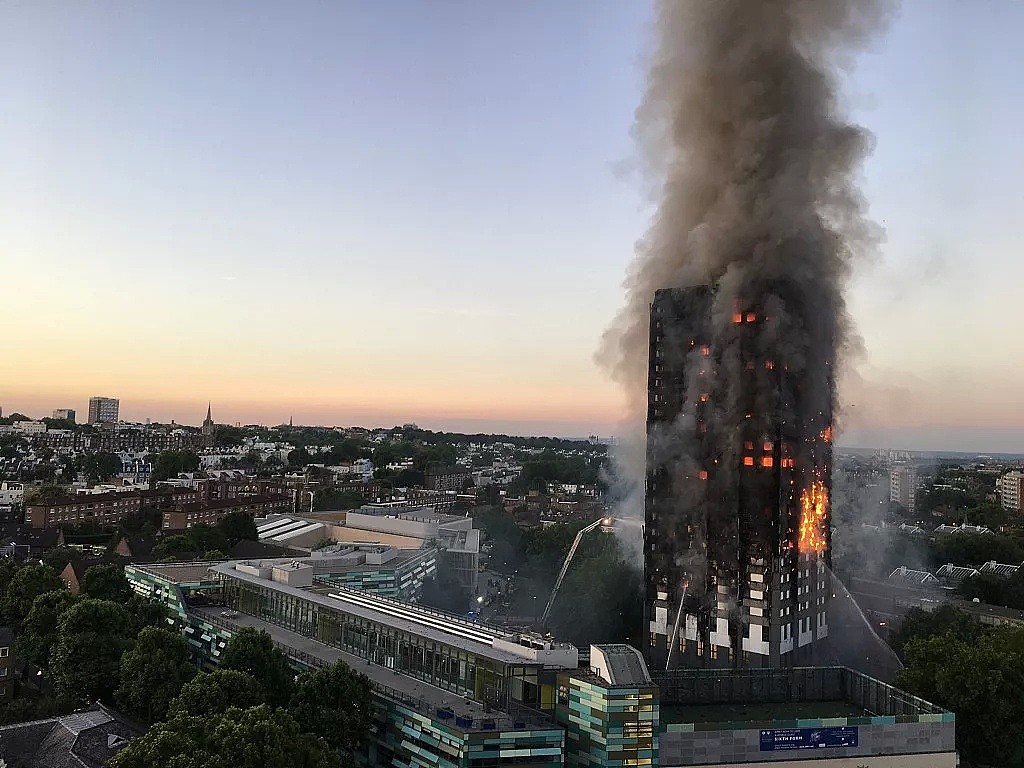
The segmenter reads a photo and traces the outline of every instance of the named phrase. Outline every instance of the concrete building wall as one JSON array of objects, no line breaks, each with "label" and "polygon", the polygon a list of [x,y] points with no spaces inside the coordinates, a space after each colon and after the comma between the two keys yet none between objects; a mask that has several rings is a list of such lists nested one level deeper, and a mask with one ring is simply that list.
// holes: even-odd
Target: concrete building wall
[{"label": "concrete building wall", "polygon": [[[748,768],[752,765],[779,765],[799,762],[800,766],[820,765],[825,766],[864,765],[867,758],[891,757],[894,762],[888,764],[904,767],[917,765],[935,768],[955,766],[955,728],[952,716],[929,715],[930,721],[858,725],[858,744],[854,747],[761,751],[761,730],[755,727],[733,730],[692,730],[688,732],[667,731],[661,734],[659,752],[661,768],[710,764],[718,766],[741,765]],[[835,759],[842,759],[845,763],[834,763]]]},{"label": "concrete building wall", "polygon": [[119,418],[119,400],[114,398],[98,397],[93,397],[89,399],[88,419],[88,423],[92,424],[103,422],[117,422]]},{"label": "concrete building wall", "polygon": [[890,501],[899,504],[912,513],[916,510],[917,471],[913,465],[903,465],[894,468],[890,474]]},{"label": "concrete building wall", "polygon": [[20,421],[13,423],[14,431],[24,434],[40,434],[46,432],[46,426],[44,422],[40,421]]},{"label": "concrete building wall", "polygon": [[[779,762],[734,763],[716,765],[715,768],[777,768],[781,765],[791,765],[800,768],[956,768],[957,762],[955,753],[943,753],[941,754],[865,756],[845,758],[805,759]],[[662,763],[661,768],[671,768],[669,764]]]},{"label": "concrete building wall", "polygon": [[1022,500],[1024,500],[1024,472],[1016,471],[1012,471],[1002,476],[999,481],[1000,498],[1003,509],[1008,511],[1020,513],[1024,509],[1022,506]]},{"label": "concrete building wall", "polygon": [[436,523],[424,522],[408,519],[371,515],[354,512],[348,512],[346,518],[346,526],[369,531],[393,534],[424,539],[436,536],[438,527]]}]

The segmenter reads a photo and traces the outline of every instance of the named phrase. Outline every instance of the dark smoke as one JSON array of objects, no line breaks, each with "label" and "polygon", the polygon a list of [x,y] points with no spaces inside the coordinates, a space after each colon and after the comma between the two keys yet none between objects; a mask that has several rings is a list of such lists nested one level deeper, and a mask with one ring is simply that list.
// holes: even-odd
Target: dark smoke
[{"label": "dark smoke", "polygon": [[[656,288],[716,285],[712,314],[715,348],[727,350],[736,338],[729,321],[737,306],[757,306],[769,317],[758,342],[765,359],[772,359],[802,384],[793,416],[807,424],[832,411],[837,360],[855,344],[843,294],[853,264],[876,246],[879,232],[865,217],[865,203],[856,186],[856,172],[871,143],[868,133],[843,119],[837,97],[836,71],[882,23],[885,7],[875,0],[657,0],[657,39],[643,100],[637,112],[636,135],[649,171],[657,183],[657,209],[649,230],[639,242],[626,282],[626,303],[604,337],[599,359],[625,388],[639,439],[645,406],[650,306]],[[634,451],[621,451],[619,474],[643,479],[643,440],[634,439]],[[714,428],[728,429],[738,416],[727,407],[732,393],[723,393]],[[739,364],[725,352],[721,365]]]}]

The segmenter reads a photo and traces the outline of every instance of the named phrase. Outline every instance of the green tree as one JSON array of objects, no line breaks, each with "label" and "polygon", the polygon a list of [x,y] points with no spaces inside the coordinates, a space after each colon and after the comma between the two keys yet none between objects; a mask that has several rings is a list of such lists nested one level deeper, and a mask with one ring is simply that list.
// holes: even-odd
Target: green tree
[{"label": "green tree", "polygon": [[243,540],[255,541],[259,539],[253,516],[241,511],[235,511],[226,515],[217,523],[216,527],[225,538],[227,546],[231,547]]},{"label": "green tree", "polygon": [[220,447],[228,447],[241,445],[245,436],[245,430],[241,428],[229,425],[216,425],[215,438],[215,444]]},{"label": "green tree", "polygon": [[287,712],[262,705],[250,709],[230,708],[224,713],[205,718],[193,717],[177,717],[155,726],[144,735],[132,741],[107,763],[108,768],[150,768],[155,765],[170,768],[209,768],[215,766],[246,768],[340,768],[340,760],[321,740],[301,732],[299,725]]},{"label": "green tree", "polygon": [[328,511],[356,509],[366,503],[365,497],[357,491],[346,489],[341,490],[333,488],[323,488],[316,491],[314,497],[314,511]]},{"label": "green tree", "polygon": [[154,464],[151,482],[157,482],[174,477],[183,472],[193,472],[199,469],[199,458],[194,452],[186,450],[169,450],[159,453]]},{"label": "green tree", "polygon": [[164,538],[153,547],[152,552],[152,557],[158,560],[192,551],[195,545],[191,535],[185,534],[178,534]]},{"label": "green tree", "polygon": [[77,562],[85,556],[82,550],[77,548],[63,545],[54,548],[46,552],[42,557],[44,564],[52,568],[55,572],[60,573],[66,566],[70,562]]},{"label": "green tree", "polygon": [[187,716],[204,718],[221,714],[231,707],[247,708],[266,703],[266,695],[259,683],[252,676],[236,670],[218,669],[212,672],[198,674],[185,684],[176,698],[170,703],[169,717]]},{"label": "green tree", "polygon": [[516,524],[512,516],[504,511],[500,505],[483,510],[476,520],[492,546],[492,550],[490,559],[494,570],[509,573],[519,568],[526,556],[524,532]]},{"label": "green tree", "polygon": [[303,447],[301,447],[289,452],[287,457],[289,466],[305,466],[312,462],[313,458],[309,452]]},{"label": "green tree", "polygon": [[497,455],[494,451],[486,450],[475,454],[472,459],[472,465],[478,468],[491,467],[497,457]]},{"label": "green tree", "polygon": [[0,435],[0,457],[11,459],[17,459],[28,452],[29,446],[26,440],[15,435]]},{"label": "green tree", "polygon": [[943,706],[957,714],[957,747],[964,759],[975,765],[1019,766],[1024,764],[1024,631],[1017,628],[1001,628],[985,634],[979,640],[967,641],[951,633],[915,638],[906,647],[907,666],[896,680],[898,686],[916,695]]},{"label": "green tree", "polygon": [[448,467],[454,464],[457,458],[457,450],[454,445],[443,443],[435,445],[424,446],[415,453],[414,460],[414,466],[422,473],[432,466],[443,467]]},{"label": "green tree", "polygon": [[121,459],[115,454],[101,451],[96,453],[83,455],[78,463],[78,470],[84,474],[89,482],[101,482],[105,481],[122,470]]},{"label": "green tree", "polygon": [[370,729],[371,691],[369,678],[354,671],[340,660],[332,666],[305,673],[298,680],[288,708],[289,713],[309,732],[322,738],[348,762],[352,761],[354,754],[360,746]]},{"label": "green tree", "polygon": [[89,597],[101,600],[108,600],[119,603],[124,603],[131,597],[132,593],[124,573],[123,567],[116,565],[95,565],[87,569],[83,576],[81,587],[82,591]]},{"label": "green tree", "polygon": [[6,622],[11,626],[20,627],[26,618],[36,597],[45,593],[65,589],[65,586],[56,572],[48,566],[36,564],[22,566],[11,578],[4,590],[0,606]]},{"label": "green tree", "polygon": [[193,526],[184,534],[190,542],[189,551],[203,551],[215,549],[225,549],[229,546],[225,535],[218,526],[202,523]]},{"label": "green tree", "polygon": [[119,665],[122,654],[129,647],[132,634],[131,618],[124,606],[109,601],[86,599],[68,608],[59,618],[56,638],[51,655],[51,677],[58,697],[71,702],[86,704],[99,700],[110,701],[119,679]]},{"label": "green tree", "polygon": [[165,628],[169,625],[169,609],[162,603],[142,597],[133,593],[125,605],[130,617],[130,632],[132,636],[136,635],[144,628],[150,626]]},{"label": "green tree", "polygon": [[47,430],[69,430],[74,431],[76,427],[76,423],[67,419],[57,418],[50,418],[44,417],[40,420],[46,425]]},{"label": "green tree", "polygon": [[53,644],[56,640],[59,619],[66,610],[84,598],[73,594],[66,590],[57,590],[42,594],[35,598],[16,642],[15,655],[19,658],[41,667],[48,667]]},{"label": "green tree", "polygon": [[59,484],[48,483],[32,489],[26,489],[25,498],[25,504],[39,503],[40,504],[51,504],[68,495],[67,487]]},{"label": "green tree", "polygon": [[982,573],[977,576],[964,580],[957,590],[960,594],[969,599],[976,598],[985,603],[1007,607],[1019,610],[1024,609],[1024,573],[1019,571],[1007,577],[1003,577],[988,573]]},{"label": "green tree", "polygon": [[120,663],[120,686],[115,694],[115,699],[125,712],[148,723],[164,719],[172,700],[181,692],[184,685],[194,676],[196,671],[189,659],[189,652],[184,640],[180,634],[153,627],[147,627],[140,632],[133,646],[122,655]]},{"label": "green tree", "polygon": [[939,537],[929,543],[929,559],[935,568],[950,562],[955,565],[979,567],[986,562],[992,560],[1003,563],[1019,563],[1024,560],[1024,542],[1009,536],[994,534],[979,536],[956,534]]},{"label": "green tree", "polygon": [[616,538],[595,531],[584,538],[568,571],[554,603],[550,619],[551,628],[556,636],[585,647],[598,642],[637,642],[632,635],[641,624],[642,587],[640,573],[624,560]]},{"label": "green tree", "polygon": [[407,488],[414,487],[420,487],[426,484],[424,471],[413,468],[407,468],[397,472],[393,478],[393,483],[395,487],[403,487]]},{"label": "green tree", "polygon": [[266,631],[258,631],[249,627],[244,627],[233,636],[222,654],[220,668],[240,671],[252,676],[268,694],[270,703],[276,706],[286,706],[291,696],[294,685],[294,674],[285,655],[275,646],[271,637]]},{"label": "green tree", "polygon": [[[20,570],[21,566],[17,561],[12,558],[0,558],[0,601],[2,601],[2,597],[11,581]],[[1,611],[3,606],[0,606]]]},{"label": "green tree", "polygon": [[906,646],[913,640],[937,635],[950,634],[961,641],[971,643],[976,641],[984,632],[984,627],[966,612],[948,604],[944,604],[933,612],[927,612],[919,608],[909,609],[893,638],[893,649],[901,654]]},{"label": "green tree", "polygon": [[37,697],[24,697],[11,700],[7,703],[0,706],[0,725],[8,725],[49,718],[57,715],[66,713],[66,709],[61,703],[49,696],[44,695]]},{"label": "green tree", "polygon": [[367,449],[365,441],[350,439],[344,439],[330,448],[325,457],[325,463],[329,465],[336,465],[347,462],[351,462],[361,458],[368,458],[371,452]]}]

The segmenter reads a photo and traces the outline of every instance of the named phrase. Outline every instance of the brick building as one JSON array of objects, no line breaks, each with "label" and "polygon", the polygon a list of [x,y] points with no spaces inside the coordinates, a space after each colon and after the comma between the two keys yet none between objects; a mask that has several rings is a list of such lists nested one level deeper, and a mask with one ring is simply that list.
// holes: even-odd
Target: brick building
[{"label": "brick building", "polygon": [[292,502],[290,496],[279,495],[275,496],[251,496],[190,503],[177,505],[174,509],[164,513],[162,526],[164,530],[183,530],[198,524],[213,525],[230,513],[241,512],[256,517],[264,517],[276,513],[287,513],[292,511]]},{"label": "brick building", "polygon": [[[286,483],[279,479],[263,479],[245,476],[241,478],[224,480],[212,479],[205,481],[206,497],[211,502],[224,500],[243,499],[249,497],[288,496],[290,500],[293,496],[293,491]],[[286,511],[295,511],[291,509]]]},{"label": "brick building", "polygon": [[102,526],[114,526],[123,519],[146,510],[168,510],[179,504],[195,503],[202,500],[201,492],[193,488],[170,488],[164,489],[69,496],[57,499],[52,502],[31,504],[26,508],[26,520],[32,528],[44,528],[79,525],[83,523],[92,522]]},{"label": "brick building", "polygon": [[450,491],[461,492],[467,485],[472,485],[472,472],[469,468],[458,466],[432,466],[426,471],[424,487],[429,490],[438,491]]},{"label": "brick building", "polygon": [[106,429],[93,433],[86,433],[68,430],[53,430],[29,436],[34,447],[63,448],[89,452],[103,451],[110,452],[144,452],[157,453],[167,450],[201,450],[204,446],[204,436],[199,432],[180,430],[169,432],[158,429],[149,429],[129,427],[121,429]]}]

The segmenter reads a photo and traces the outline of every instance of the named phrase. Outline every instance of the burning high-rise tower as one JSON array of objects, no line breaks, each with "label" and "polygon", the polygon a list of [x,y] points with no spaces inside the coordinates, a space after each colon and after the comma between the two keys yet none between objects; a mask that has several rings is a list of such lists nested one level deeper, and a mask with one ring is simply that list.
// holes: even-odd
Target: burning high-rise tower
[{"label": "burning high-rise tower", "polygon": [[835,76],[886,15],[884,0],[657,0],[656,41],[635,128],[658,200],[650,227],[637,246],[637,259],[628,272],[626,303],[606,335],[601,356],[625,388],[638,425],[647,394],[646,473],[639,452],[619,451],[618,475],[646,483],[644,543],[647,651],[651,667],[702,664],[774,666],[800,662],[828,636],[830,460],[837,361],[849,346],[852,333],[843,295],[853,264],[878,241],[855,182],[859,163],[871,145],[867,133],[843,118]]},{"label": "burning high-rise tower", "polygon": [[645,517],[645,613],[648,662],[657,668],[699,665],[732,666],[785,666],[811,659],[811,650],[828,636],[827,607],[831,586],[828,575],[831,403],[827,397],[813,411],[805,407],[813,390],[831,391],[831,359],[805,362],[801,376],[793,375],[786,360],[774,360],[769,351],[777,342],[779,320],[768,300],[733,300],[726,318],[712,287],[658,290],[651,308],[648,395],[647,487]]}]

